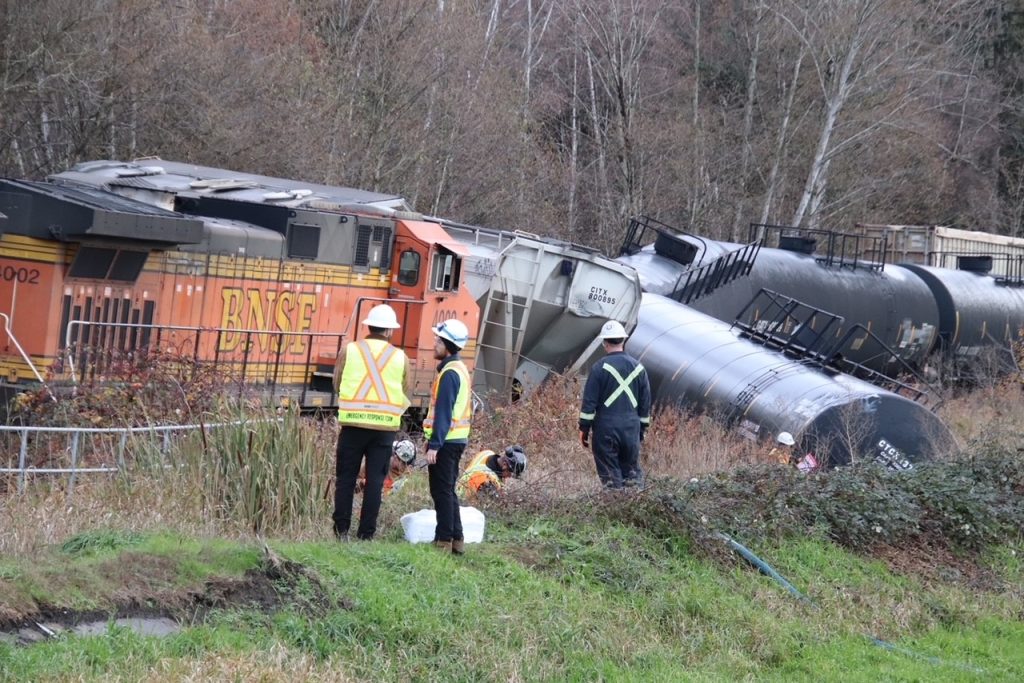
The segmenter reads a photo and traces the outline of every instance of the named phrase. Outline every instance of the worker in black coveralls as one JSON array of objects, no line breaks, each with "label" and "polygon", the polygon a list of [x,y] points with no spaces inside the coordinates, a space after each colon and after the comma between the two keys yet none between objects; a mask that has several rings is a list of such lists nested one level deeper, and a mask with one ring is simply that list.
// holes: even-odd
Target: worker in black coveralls
[{"label": "worker in black coveralls", "polygon": [[593,366],[586,382],[579,419],[580,441],[585,448],[591,446],[590,434],[593,430],[593,452],[598,476],[605,487],[615,489],[642,484],[642,474],[639,463],[640,444],[650,423],[651,395],[648,376],[643,366],[623,350],[627,334],[619,322],[612,320],[604,324],[598,336],[607,355]]}]

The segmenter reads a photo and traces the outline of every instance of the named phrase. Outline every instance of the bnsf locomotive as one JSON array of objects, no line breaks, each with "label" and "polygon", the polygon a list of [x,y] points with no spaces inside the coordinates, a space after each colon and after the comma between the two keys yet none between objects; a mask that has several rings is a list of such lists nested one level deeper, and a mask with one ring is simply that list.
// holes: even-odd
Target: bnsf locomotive
[{"label": "bnsf locomotive", "polygon": [[[476,339],[480,307],[462,282],[462,259],[469,251],[438,224],[411,213],[400,197],[339,188],[296,183],[280,188],[269,179],[183,165],[181,171],[108,161],[78,166],[60,182],[0,181],[0,213],[6,217],[0,242],[0,317],[6,329],[0,353],[0,378],[8,393],[37,382],[95,373],[100,351],[127,352],[137,349],[170,349],[201,362],[215,362],[248,384],[259,386],[277,402],[296,401],[307,408],[333,405],[331,378],[335,358],[343,345],[366,332],[358,323],[374,305],[385,300],[396,309],[402,326],[392,340],[408,354],[415,377],[413,407],[425,408],[434,371],[432,324],[456,316],[469,326],[472,339]],[[74,182],[74,176],[108,171],[133,198]],[[145,182],[147,175],[160,173],[163,184],[158,191]],[[464,354],[472,364],[476,345],[471,341]]]}]

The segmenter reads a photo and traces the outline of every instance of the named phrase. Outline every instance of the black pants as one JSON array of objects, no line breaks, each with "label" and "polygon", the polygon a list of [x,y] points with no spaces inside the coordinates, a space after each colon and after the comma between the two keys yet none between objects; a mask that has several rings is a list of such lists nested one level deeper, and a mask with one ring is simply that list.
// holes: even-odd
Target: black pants
[{"label": "black pants", "polygon": [[437,453],[436,464],[428,466],[428,474],[429,488],[436,512],[437,522],[435,533],[435,541],[464,540],[458,499],[454,490],[459,472],[459,462],[466,447],[466,443],[445,443]]},{"label": "black pants", "polygon": [[643,477],[639,465],[640,445],[640,427],[637,421],[618,424],[594,424],[592,439],[592,446],[597,472],[602,484],[608,488],[621,489],[624,485],[639,485]]},{"label": "black pants", "polygon": [[383,483],[388,473],[395,432],[375,430],[349,426],[343,426],[339,435],[336,452],[336,480],[333,518],[335,535],[348,533],[351,522],[355,484],[364,456],[366,460],[366,485],[362,494],[362,503],[357,535],[361,539],[370,539],[374,536],[381,502]]}]

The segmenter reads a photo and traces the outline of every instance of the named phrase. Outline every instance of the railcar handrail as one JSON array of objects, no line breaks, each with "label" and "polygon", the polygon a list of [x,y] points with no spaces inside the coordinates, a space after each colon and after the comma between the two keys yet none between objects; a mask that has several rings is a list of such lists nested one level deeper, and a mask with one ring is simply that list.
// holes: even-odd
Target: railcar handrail
[{"label": "railcar handrail", "polygon": [[697,235],[680,230],[646,215],[642,215],[631,218],[619,255],[633,255],[641,250],[648,232],[656,233],[655,243],[660,236],[670,243],[675,243],[686,248],[694,248],[694,245],[680,239],[680,235],[694,240],[698,243],[699,249],[688,263],[682,264],[700,263],[707,252],[707,241]]},{"label": "railcar handrail", "polygon": [[[884,233],[881,237],[872,237],[832,230],[822,229],[803,228],[796,226],[750,223],[748,231],[748,240],[761,239],[767,244],[774,242],[781,249],[800,252],[813,256],[817,262],[826,267],[857,269],[861,268],[878,271],[883,270],[886,264],[886,256],[888,252],[888,233]],[[870,254],[877,255],[877,260],[867,260],[863,257]]]},{"label": "railcar handrail", "polygon": [[[835,337],[833,330],[844,322],[843,317],[767,289],[761,289],[738,314],[732,326],[740,329],[747,338],[763,345],[800,358],[825,370],[853,375],[921,403],[934,410],[942,404],[941,393],[916,370],[868,328],[860,324],[853,325],[839,338]],[[897,365],[901,375],[912,377],[913,386],[893,376],[848,359],[844,351],[857,342],[859,347],[868,337],[879,347],[881,355],[889,357],[889,364]]]},{"label": "railcar handrail", "polygon": [[741,277],[748,275],[753,267],[761,247],[761,241],[757,240],[706,263],[697,268],[683,272],[677,280],[669,297],[683,304],[688,304],[709,294],[721,287]]},{"label": "railcar handrail", "polygon": [[38,381],[53,401],[57,400],[33,362],[20,343],[17,339],[11,327],[11,321],[8,314],[0,312],[0,317],[2,317],[4,330],[10,340],[14,345],[23,359]]},{"label": "railcar handrail", "polygon": [[[78,328],[95,328],[126,329],[146,331],[156,331],[159,344],[159,334],[164,331],[177,332],[196,332],[194,346],[198,346],[200,336],[204,333],[215,333],[219,335],[225,333],[246,335],[247,342],[251,343],[251,335],[282,337],[291,337],[298,336],[312,339],[319,337],[335,337],[344,338],[348,332],[276,331],[263,329],[193,326],[170,325],[143,323],[100,322],[74,319],[68,322],[63,349],[67,357],[68,366],[73,384],[78,382],[72,351],[79,338],[75,333]],[[146,346],[149,342],[144,342],[141,346]]]}]

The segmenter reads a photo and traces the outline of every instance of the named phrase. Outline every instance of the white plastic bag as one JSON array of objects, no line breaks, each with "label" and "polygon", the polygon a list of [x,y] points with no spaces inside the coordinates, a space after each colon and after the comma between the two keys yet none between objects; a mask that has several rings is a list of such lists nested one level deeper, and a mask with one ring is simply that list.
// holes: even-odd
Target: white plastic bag
[{"label": "white plastic bag", "polygon": [[[412,543],[428,543],[433,541],[436,525],[436,512],[432,509],[422,509],[414,513],[409,513],[400,517],[406,540]],[[474,507],[460,507],[460,517],[463,528],[464,539],[466,543],[482,543],[485,525],[485,518],[482,512]]]}]

